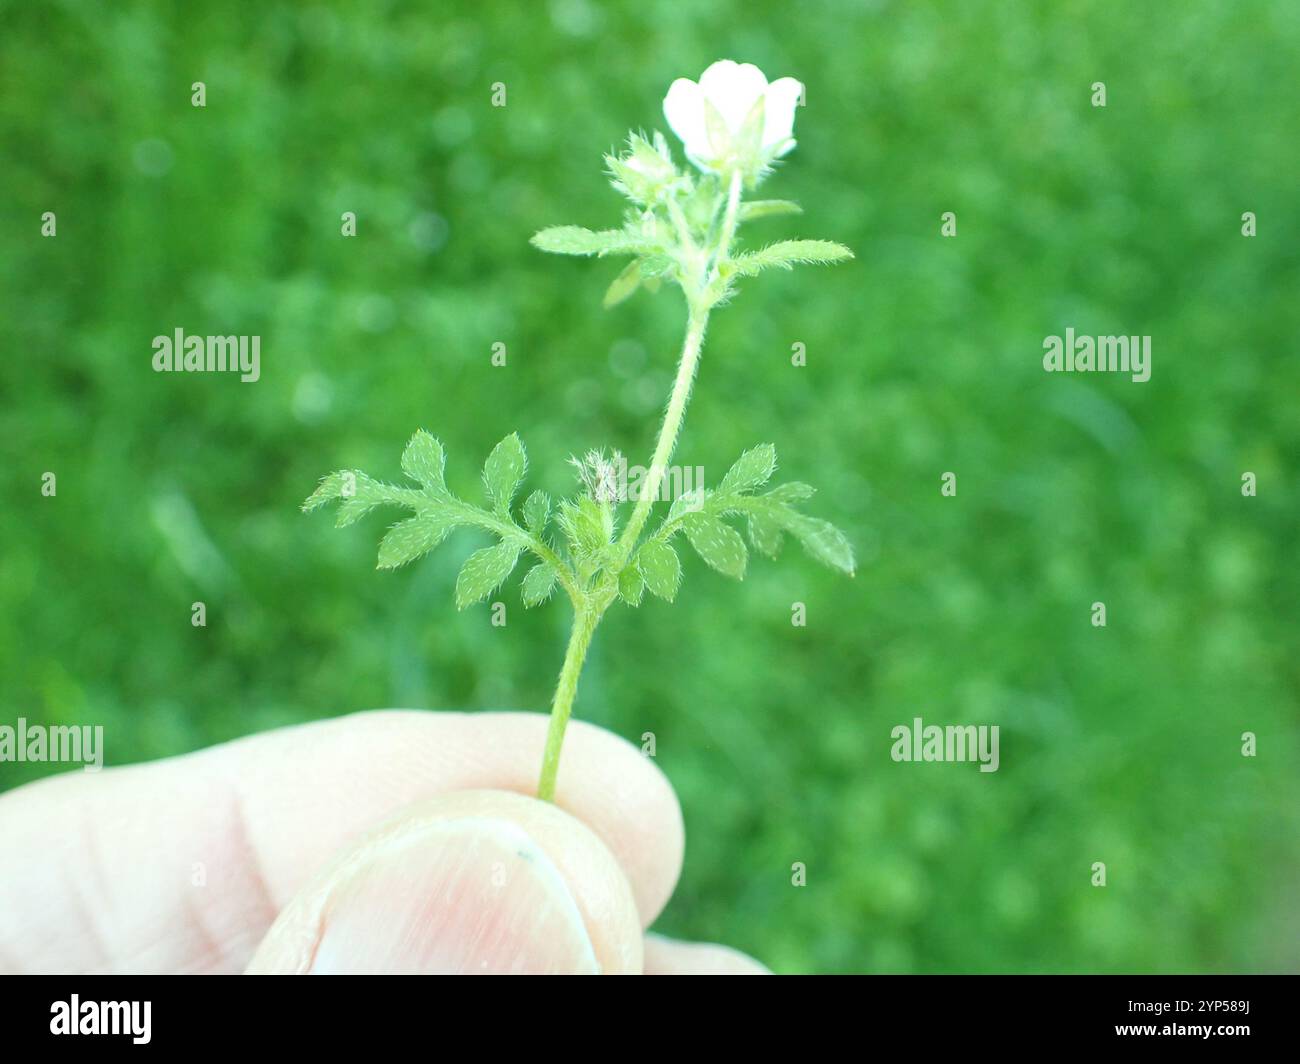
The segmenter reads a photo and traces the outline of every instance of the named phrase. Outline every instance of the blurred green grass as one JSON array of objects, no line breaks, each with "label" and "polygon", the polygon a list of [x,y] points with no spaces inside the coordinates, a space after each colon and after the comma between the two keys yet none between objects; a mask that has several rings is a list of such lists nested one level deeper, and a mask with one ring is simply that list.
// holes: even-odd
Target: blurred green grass
[{"label": "blurred green grass", "polygon": [[[379,706],[544,709],[563,650],[566,607],[523,612],[512,589],[507,629],[450,605],[458,563],[479,543],[469,533],[397,575],[372,571],[381,517],[341,533],[296,509],[323,471],[352,466],[393,478],[402,443],[421,425],[446,441],[451,483],[469,488],[490,445],[518,428],[532,457],[531,485],[566,492],[568,454],[610,445],[643,462],[673,370],[682,312],[668,293],[601,313],[598,299],[618,264],[552,260],[526,245],[541,225],[615,223],[620,203],[602,179],[600,157],[632,127],[658,126],[667,84],[728,55],[807,82],[796,151],[768,188],[805,204],[805,217],[755,223],[749,239],[824,236],[855,248],[853,265],[761,277],[715,318],[679,460],[715,471],[759,439],[776,443],[785,476],[818,484],[817,512],[850,531],[864,564],[847,582],[792,551],[735,586],[690,560],[679,604],[618,611],[601,627],[576,712],[635,741],[651,730],[689,826],[686,871],[662,929],[737,945],[782,971],[1297,970],[1297,521],[1296,198],[1300,10],[1290,3],[752,3],[259,5],[0,3],[0,230],[4,239],[0,426],[8,504],[0,514],[0,700],[8,720],[104,724],[112,764],[174,754],[265,728]],[[1065,329],[1153,335],[1152,382],[1042,373],[1041,340]],[[151,337],[175,329],[263,336],[259,383],[151,372]],[[1001,725],[1002,769],[891,763],[889,728],[911,718]],[[0,787],[32,779],[39,767],[2,764]],[[339,237],[341,211],[358,212],[358,238]],[[959,237],[939,238],[939,214],[956,211]],[[1259,498],[1240,497],[1241,471],[1259,474]],[[58,238],[37,236],[44,210],[58,212]],[[58,498],[39,496],[42,471],[58,472]],[[957,499],[939,497],[943,471],[959,473]],[[1243,760],[1238,736],[1257,732],[1260,756]],[[208,628],[189,626],[192,601],[208,603]],[[791,602],[808,603],[808,628],[790,627]],[[1094,860],[1108,863],[1109,887],[1088,885]],[[1108,603],[1107,629],[1087,623],[1094,600]],[[1242,211],[1258,213],[1259,236],[1240,236]],[[1088,106],[1095,80],[1107,82],[1108,107]],[[508,369],[489,366],[495,341],[508,345]],[[189,106],[194,80],[207,83],[207,108]],[[807,863],[807,887],[790,886],[792,862]],[[790,366],[792,343],[806,344],[808,367]],[[507,84],[508,106],[488,105],[496,81]]]}]

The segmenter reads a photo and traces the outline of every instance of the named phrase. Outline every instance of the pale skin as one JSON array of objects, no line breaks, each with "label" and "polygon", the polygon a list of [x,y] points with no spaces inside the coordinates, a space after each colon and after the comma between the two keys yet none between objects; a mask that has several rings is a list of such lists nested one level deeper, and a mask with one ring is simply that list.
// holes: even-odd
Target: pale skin
[{"label": "pale skin", "polygon": [[762,972],[762,965],[727,947],[671,941],[645,932],[667,903],[680,874],[684,839],[680,808],[668,780],[637,748],[594,726],[576,721],[569,729],[565,775],[551,804],[530,797],[547,719],[537,714],[379,711],[264,733],[181,757],[94,773],[71,771],[0,796],[0,972],[531,971],[669,974]]}]

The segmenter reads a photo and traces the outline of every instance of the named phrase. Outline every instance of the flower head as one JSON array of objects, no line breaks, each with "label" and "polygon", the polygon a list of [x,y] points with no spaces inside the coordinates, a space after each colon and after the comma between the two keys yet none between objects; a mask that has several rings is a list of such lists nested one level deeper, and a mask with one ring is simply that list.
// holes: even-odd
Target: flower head
[{"label": "flower head", "polygon": [[688,158],[701,169],[723,172],[736,169],[755,177],[774,159],[785,155],[796,145],[792,135],[795,109],[804,89],[800,81],[786,76],[770,84],[757,66],[722,59],[707,67],[697,83],[682,77],[673,82],[664,100],[664,115],[671,129],[683,142]]},{"label": "flower head", "polygon": [[621,501],[625,496],[624,477],[620,475],[626,464],[622,454],[616,450],[608,458],[603,452],[592,450],[582,457],[570,457],[569,462],[578,472],[578,477],[593,501],[606,504]]}]

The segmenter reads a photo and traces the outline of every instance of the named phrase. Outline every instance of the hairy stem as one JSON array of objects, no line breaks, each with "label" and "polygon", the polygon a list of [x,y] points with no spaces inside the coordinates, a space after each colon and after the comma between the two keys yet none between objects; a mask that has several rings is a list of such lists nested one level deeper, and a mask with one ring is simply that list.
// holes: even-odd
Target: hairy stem
[{"label": "hairy stem", "polygon": [[717,261],[727,256],[735,235],[742,189],[742,176],[739,170],[733,172],[730,180],[726,207],[721,232],[716,249],[714,268],[716,269]]},{"label": "hairy stem", "polygon": [[738,171],[731,175],[721,227],[715,242],[698,252],[679,209],[670,202],[674,223],[688,258],[696,261],[689,278],[682,279],[688,307],[688,322],[677,372],[647,476],[631,517],[619,540],[615,563],[607,573],[604,587],[579,591],[570,588],[575,608],[573,628],[553,699],[537,795],[544,801],[554,801],[561,747],[576,695],[578,681],[595,629],[617,590],[617,575],[629,562],[660,491],[677,442],[695,378],[711,308],[718,295],[708,295],[719,279],[719,267],[727,258],[736,232],[743,177]]},{"label": "hairy stem", "polygon": [[722,225],[715,245],[708,249],[707,275],[694,277],[694,285],[684,284],[689,311],[686,335],[676,377],[645,483],[631,517],[619,542],[619,569],[627,564],[659,492],[677,441],[693,385],[712,301],[704,294],[716,277],[719,263],[727,257],[735,235],[742,189],[742,174],[736,170],[730,177]]},{"label": "hairy stem", "polygon": [[649,469],[647,481],[643,484],[636,506],[619,542],[620,569],[626,563],[636,545],[640,533],[659,494],[679,433],[697,369],[709,312],[692,303],[688,319],[687,329],[676,377]]},{"label": "hairy stem", "polygon": [[[678,371],[649,472],[649,477],[619,544],[618,569],[626,565],[657,496],[680,429],[702,347],[708,309],[698,310],[692,303]],[[573,629],[553,699],[537,796],[544,801],[553,801],[563,739],[576,694],[578,679],[594,632],[610,599],[599,601],[594,593],[582,601],[576,599]]]},{"label": "hairy stem", "polygon": [[537,797],[545,801],[553,801],[555,792],[562,743],[576,693],[579,676],[595,629],[603,612],[592,603],[576,610],[570,639],[553,699],[550,720],[543,757]]},{"label": "hairy stem", "polygon": [[[702,347],[708,310],[697,311],[692,302],[679,368],[650,469],[648,481],[619,543],[617,570],[626,565],[657,496],[681,425]],[[544,801],[553,801],[563,739],[576,694],[578,679],[595,630],[612,596],[600,600],[598,590],[574,599],[575,612],[572,632],[553,698],[537,796]],[[609,590],[617,589],[615,580]]]}]

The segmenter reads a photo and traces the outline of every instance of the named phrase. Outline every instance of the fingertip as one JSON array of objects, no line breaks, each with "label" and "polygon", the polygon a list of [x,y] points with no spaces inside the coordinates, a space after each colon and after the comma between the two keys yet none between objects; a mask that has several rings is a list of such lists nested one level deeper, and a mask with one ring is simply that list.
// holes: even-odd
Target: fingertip
[{"label": "fingertip", "polygon": [[651,757],[624,738],[585,722],[574,722],[566,741],[567,769],[562,759],[555,803],[591,824],[617,857],[633,884],[643,925],[649,927],[665,907],[677,886],[684,860],[685,828],[680,802],[668,778]]},{"label": "fingertip", "polygon": [[771,971],[755,959],[737,950],[719,944],[683,942],[655,934],[647,934],[644,947],[644,970],[646,975],[772,975]]},{"label": "fingertip", "polygon": [[[633,743],[595,724],[575,719],[568,724],[560,762],[555,803],[592,828],[618,860],[632,884],[643,926],[647,928],[662,911],[676,887],[684,859],[685,835],[680,802],[662,769]],[[499,788],[534,797],[550,719],[546,714],[519,711],[457,712],[450,713],[413,710],[380,710],[354,714],[337,722],[340,739],[368,741],[379,735],[395,766],[401,765],[404,779],[415,775],[438,790]]]},{"label": "fingertip", "polygon": [[591,829],[556,807],[506,791],[460,792],[419,803],[341,854],[281,911],[248,968],[250,974],[354,973],[463,974],[477,973],[630,974],[642,971],[642,934],[632,890],[618,863]]}]

